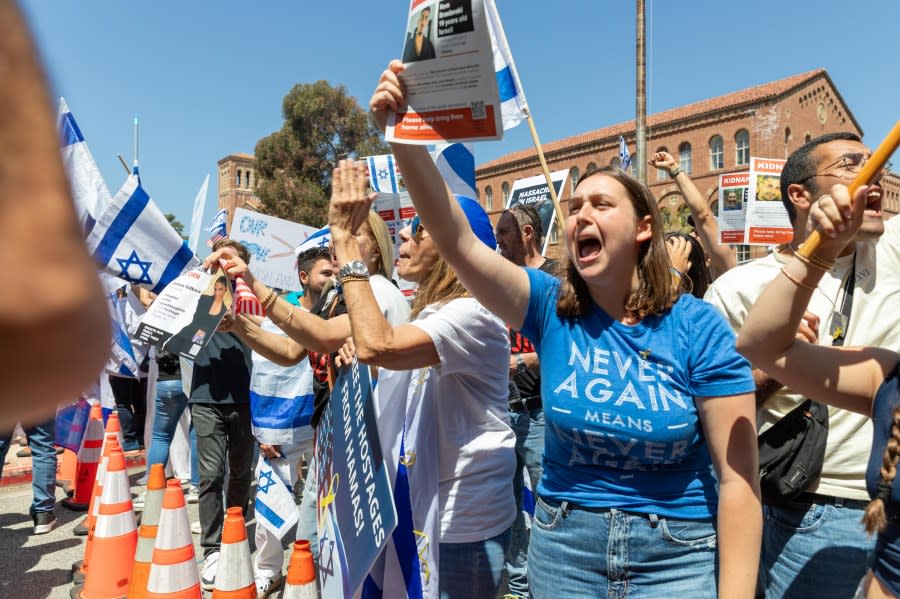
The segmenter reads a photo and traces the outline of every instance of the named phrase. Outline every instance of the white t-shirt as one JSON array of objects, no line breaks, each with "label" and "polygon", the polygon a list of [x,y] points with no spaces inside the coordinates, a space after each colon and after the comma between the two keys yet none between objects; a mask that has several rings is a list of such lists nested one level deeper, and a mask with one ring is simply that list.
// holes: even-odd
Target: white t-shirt
[{"label": "white t-shirt", "polygon": [[[473,542],[491,538],[509,528],[515,518],[515,504],[511,483],[515,468],[515,438],[507,419],[509,338],[504,323],[471,297],[426,307],[411,324],[421,329],[431,337],[440,358],[440,365],[409,371],[380,370],[380,378],[375,391],[377,406],[383,410],[391,402],[393,411],[403,410],[393,402],[405,393],[407,401],[420,401],[434,409],[423,426],[433,430],[417,429],[420,463],[410,469],[410,486],[416,485],[412,472],[425,466],[423,442],[437,446],[436,462],[441,542],[456,543]],[[391,440],[381,439],[385,448],[398,445]],[[377,397],[382,394],[395,394],[393,398]]]},{"label": "white t-shirt", "polygon": [[369,282],[376,300],[386,320],[393,326],[398,326],[408,321],[410,311],[410,307],[402,293],[390,280],[379,274],[370,275]]},{"label": "white t-shirt", "polygon": [[[885,223],[885,232],[878,242],[858,242],[855,255],[838,258],[833,268],[823,276],[810,301],[808,309],[819,317],[819,344],[831,345],[829,332],[833,313],[840,311],[845,277],[849,274],[854,258],[856,262],[856,282],[845,346],[877,346],[900,352],[900,219],[895,217]],[[872,441],[871,421],[866,416],[834,408],[829,408],[829,431],[822,476],[808,491],[830,496],[869,500],[865,482],[865,472]],[[776,253],[734,268],[717,279],[703,298],[722,312],[736,332],[740,329],[751,306],[790,258]],[[758,413],[760,431],[770,426],[802,401],[804,397],[783,388],[766,401]]]}]

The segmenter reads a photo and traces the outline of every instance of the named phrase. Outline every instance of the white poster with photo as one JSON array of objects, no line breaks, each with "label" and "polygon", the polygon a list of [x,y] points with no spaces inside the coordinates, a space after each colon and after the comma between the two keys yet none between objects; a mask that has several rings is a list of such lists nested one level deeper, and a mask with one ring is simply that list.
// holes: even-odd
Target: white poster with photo
[{"label": "white poster with photo", "polygon": [[750,157],[749,184],[746,213],[744,243],[754,245],[769,245],[789,243],[793,236],[793,230],[786,210],[781,200],[780,183],[780,175],[786,161],[782,159],[775,159]]},{"label": "white poster with photo", "polygon": [[407,101],[406,111],[389,114],[385,137],[387,141],[423,145],[447,141],[473,141],[502,139],[502,119],[491,42],[482,0],[412,0],[402,52],[405,69],[401,76],[406,87]]},{"label": "white poster with photo", "polygon": [[294,249],[319,229],[240,208],[236,208],[230,234],[230,238],[243,244],[251,255],[250,268],[255,277],[270,287],[288,291],[297,291],[301,290]]},{"label": "white poster with photo", "polygon": [[[542,253],[546,253],[549,243],[551,230],[553,226],[555,217],[555,207],[544,175],[539,175],[517,180],[513,184],[507,203],[506,209],[510,209],[517,205],[527,205],[533,207],[540,217],[544,243],[542,249]],[[569,169],[551,172],[551,178],[557,197],[561,199],[563,187],[569,173]]]},{"label": "white poster with photo", "polygon": [[147,310],[136,332],[137,339],[170,352],[192,360],[207,343],[227,311],[231,308],[233,301],[230,283],[220,266],[212,273],[199,269],[191,270],[181,275],[164,288]]},{"label": "white poster with photo", "polygon": [[743,244],[745,237],[744,233],[745,225],[747,200],[749,193],[749,173],[744,172],[740,173],[724,174],[719,176],[718,211],[719,243],[724,245],[729,244]]}]

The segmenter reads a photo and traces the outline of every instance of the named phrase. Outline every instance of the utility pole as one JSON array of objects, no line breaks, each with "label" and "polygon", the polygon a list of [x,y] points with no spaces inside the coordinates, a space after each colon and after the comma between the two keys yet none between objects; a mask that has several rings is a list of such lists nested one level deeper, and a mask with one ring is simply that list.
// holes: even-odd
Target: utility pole
[{"label": "utility pole", "polygon": [[633,164],[635,176],[646,185],[647,158],[646,105],[646,67],[645,44],[645,0],[636,0],[636,138],[635,143],[636,147],[635,158]]}]

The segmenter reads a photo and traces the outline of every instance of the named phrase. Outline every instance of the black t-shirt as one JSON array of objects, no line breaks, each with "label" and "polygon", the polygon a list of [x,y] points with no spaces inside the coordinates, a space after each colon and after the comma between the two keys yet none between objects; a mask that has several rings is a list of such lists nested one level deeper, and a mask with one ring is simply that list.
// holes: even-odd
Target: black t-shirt
[{"label": "black t-shirt", "polygon": [[[520,397],[524,399],[536,398],[541,396],[540,383],[540,373],[538,367],[521,373],[516,373],[512,379],[518,389]],[[523,353],[533,353],[535,349],[531,342],[520,333],[508,327],[512,354]],[[559,264],[556,260],[546,258],[544,262],[538,269],[556,276]]]},{"label": "black t-shirt", "polygon": [[[328,385],[328,366],[332,365],[337,352],[329,354],[309,351],[308,358],[313,370],[314,409],[311,421],[311,427],[316,428],[329,402],[331,392]],[[311,308],[310,313],[325,319],[348,313],[343,298],[332,290],[322,296],[319,301]]]},{"label": "black t-shirt", "polygon": [[246,345],[233,333],[216,332],[205,347],[200,350],[194,362],[190,399],[190,403],[205,403],[238,404],[249,403],[250,376],[252,367],[250,348]]}]

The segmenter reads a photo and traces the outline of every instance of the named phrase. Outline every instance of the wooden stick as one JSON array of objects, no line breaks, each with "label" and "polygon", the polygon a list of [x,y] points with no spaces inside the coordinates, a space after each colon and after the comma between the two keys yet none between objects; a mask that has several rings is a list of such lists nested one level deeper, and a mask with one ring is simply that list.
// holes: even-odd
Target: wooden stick
[{"label": "wooden stick", "polygon": [[[851,198],[861,186],[869,184],[876,174],[881,171],[888,159],[900,144],[900,121],[897,121],[892,129],[868,160],[850,184],[848,188]],[[813,255],[823,241],[820,231],[816,230],[811,233],[797,251],[802,256],[808,258]]]},{"label": "wooden stick", "polygon": [[[564,235],[565,226],[558,197],[554,187],[550,171],[548,167],[530,110],[526,109],[525,112],[530,131],[549,190],[555,210],[556,220],[560,235]],[[546,236],[550,237],[551,231],[548,231]]]}]

